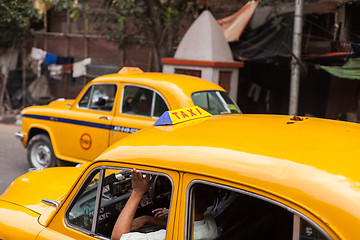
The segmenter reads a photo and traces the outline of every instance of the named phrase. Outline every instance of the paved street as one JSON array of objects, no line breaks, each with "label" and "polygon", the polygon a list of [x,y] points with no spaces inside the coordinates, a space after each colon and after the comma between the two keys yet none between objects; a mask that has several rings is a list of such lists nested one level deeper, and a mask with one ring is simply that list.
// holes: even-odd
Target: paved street
[{"label": "paved street", "polygon": [[26,149],[22,145],[20,141],[16,137],[15,139],[14,133],[20,130],[21,126],[13,124],[6,124],[0,123],[0,194],[2,194],[15,178],[27,172],[28,168],[28,164],[26,158]]}]

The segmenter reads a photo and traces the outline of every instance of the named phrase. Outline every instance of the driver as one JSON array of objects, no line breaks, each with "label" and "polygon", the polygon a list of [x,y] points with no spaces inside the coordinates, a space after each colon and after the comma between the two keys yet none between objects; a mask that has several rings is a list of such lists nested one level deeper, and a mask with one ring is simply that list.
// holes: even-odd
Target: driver
[{"label": "driver", "polygon": [[[111,236],[111,240],[140,239],[166,239],[166,230],[163,229],[149,233],[129,232],[132,230],[141,227],[143,223],[137,223],[138,220],[134,220],[134,216],[138,206],[143,196],[148,190],[152,184],[150,180],[150,176],[146,174],[144,178],[143,174],[138,170],[134,169],[131,171],[132,175],[132,182],[133,190],[126,204],[122,210],[116,222]],[[207,217],[204,218],[203,212],[200,213],[197,207],[195,209],[194,235],[194,239],[215,239],[217,236],[217,227],[214,219]],[[168,209],[163,209],[162,211],[158,210],[155,212],[162,217],[149,217],[152,219],[149,223],[153,225],[166,226],[167,214]],[[207,206],[201,206],[205,211]],[[200,206],[202,204],[195,204],[195,206]],[[197,203],[196,194],[195,192],[195,200]],[[197,194],[202,197],[205,195]]]},{"label": "driver", "polygon": [[97,85],[94,90],[92,99],[93,103],[101,101],[99,100],[101,99],[108,100],[109,98],[107,94],[105,92],[104,86],[102,85]]}]

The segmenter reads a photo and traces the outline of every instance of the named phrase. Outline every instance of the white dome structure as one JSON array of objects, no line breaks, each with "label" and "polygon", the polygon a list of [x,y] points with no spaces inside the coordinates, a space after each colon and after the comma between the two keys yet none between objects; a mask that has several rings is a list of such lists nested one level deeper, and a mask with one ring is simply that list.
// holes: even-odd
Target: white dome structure
[{"label": "white dome structure", "polygon": [[229,45],[225,38],[224,34],[212,14],[206,10],[200,15],[187,31],[179,45],[174,57],[175,58],[163,58],[162,60],[164,73],[174,73],[190,75],[200,77],[211,82],[218,84],[226,90],[235,101],[237,100],[238,82],[238,70],[243,67],[243,62],[234,61]]},{"label": "white dome structure", "polygon": [[228,43],[220,27],[217,22],[213,16],[210,12],[206,10],[200,15],[187,31],[182,40],[175,54],[175,59],[182,59],[195,60],[210,61],[229,62],[233,62],[233,57]]}]

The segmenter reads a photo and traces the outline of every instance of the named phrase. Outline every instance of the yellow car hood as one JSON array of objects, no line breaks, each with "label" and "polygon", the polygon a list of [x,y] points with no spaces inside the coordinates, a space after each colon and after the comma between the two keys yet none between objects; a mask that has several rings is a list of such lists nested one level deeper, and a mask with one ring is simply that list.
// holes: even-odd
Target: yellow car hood
[{"label": "yellow car hood", "polygon": [[27,208],[37,213],[42,214],[49,206],[43,203],[41,203],[42,199],[48,199],[60,202],[66,193],[67,194],[81,173],[83,172],[84,166],[79,167],[59,167],[33,171],[25,174],[17,178],[0,197],[1,200],[13,203]]},{"label": "yellow car hood", "polygon": [[48,106],[64,109],[70,109],[70,108],[72,105],[74,101],[73,99],[57,99],[59,100],[55,100],[49,103]]}]

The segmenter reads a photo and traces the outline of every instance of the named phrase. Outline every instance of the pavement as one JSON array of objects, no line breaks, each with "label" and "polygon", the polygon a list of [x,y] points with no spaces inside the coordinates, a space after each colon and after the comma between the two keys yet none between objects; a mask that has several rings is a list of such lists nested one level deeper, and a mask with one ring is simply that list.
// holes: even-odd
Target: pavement
[{"label": "pavement", "polygon": [[27,160],[27,153],[21,141],[14,136],[14,133],[18,132],[23,127],[16,125],[16,121],[14,121],[14,116],[4,118],[5,123],[0,123],[0,195],[4,192],[7,187],[18,177],[22,175],[28,171],[29,166]]},{"label": "pavement", "polygon": [[3,115],[5,116],[0,116],[0,123],[10,124],[21,125],[21,119],[20,115]]}]

